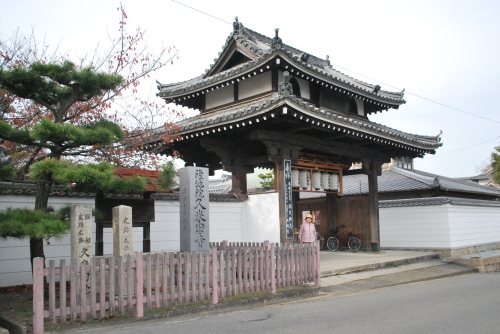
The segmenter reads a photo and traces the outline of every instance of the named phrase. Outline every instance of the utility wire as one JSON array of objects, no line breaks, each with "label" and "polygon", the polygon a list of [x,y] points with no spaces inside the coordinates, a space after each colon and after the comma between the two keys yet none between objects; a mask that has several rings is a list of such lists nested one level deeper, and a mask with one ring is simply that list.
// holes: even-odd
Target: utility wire
[{"label": "utility wire", "polygon": [[174,2],[184,6],[191,9],[199,12],[203,14],[221,21],[231,25],[233,24],[229,22],[212,15],[197,9],[182,3],[174,0],[171,0]]},{"label": "utility wire", "polygon": [[[482,119],[500,124],[500,121],[499,121],[469,112],[456,108],[434,100],[427,98],[412,92],[406,91],[405,93],[428,101],[442,106],[447,108],[467,114]],[[331,64],[334,66],[356,74],[366,78],[380,83],[386,86],[394,88],[398,90],[400,89],[390,84],[387,84],[378,80],[364,75],[346,68],[339,65]],[[221,21],[228,24],[233,24],[229,22],[217,17],[187,5],[175,0],[171,0],[174,2],[196,11],[213,18]]]},{"label": "utility wire", "polygon": [[494,138],[496,139],[492,139],[479,143],[469,146],[455,150],[443,153],[438,155],[431,156],[427,156],[424,158],[429,159],[438,158],[442,156],[460,151],[474,147],[487,143],[494,141],[497,141],[499,137]]},{"label": "utility wire", "polygon": [[[500,124],[500,121],[495,120],[472,113],[450,106],[439,102],[408,91],[405,92],[405,93],[428,101],[442,106],[447,108],[461,112],[469,115]],[[428,159],[437,158],[442,156],[460,151],[477,146],[497,140],[499,139],[497,138],[489,140],[483,142],[466,147],[434,156],[429,156]],[[389,84],[387,84],[378,80],[364,75],[346,68],[339,65],[332,64],[331,65],[361,76],[368,79],[378,82],[386,86],[399,90],[399,88]],[[171,0],[174,2],[196,11],[208,16],[226,23],[231,24],[230,22],[224,20],[212,15],[192,7],[175,0]]]},{"label": "utility wire", "polygon": [[[428,101],[463,113],[486,120],[500,124],[500,121],[499,121],[485,117],[472,113],[453,107],[439,102],[422,96],[408,91],[405,91],[406,94],[412,95],[417,97]],[[373,78],[368,77],[360,73],[351,70],[341,66],[332,64],[332,66],[334,66],[356,74],[366,78],[380,83],[386,86],[388,86],[396,89],[398,90],[400,89],[396,87]]]}]

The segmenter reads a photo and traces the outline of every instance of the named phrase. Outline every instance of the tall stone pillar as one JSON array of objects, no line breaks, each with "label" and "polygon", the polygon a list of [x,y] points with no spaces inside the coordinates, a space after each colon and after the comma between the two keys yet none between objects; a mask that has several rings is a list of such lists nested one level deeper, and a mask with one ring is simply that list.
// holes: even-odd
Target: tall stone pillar
[{"label": "tall stone pillar", "polygon": [[208,168],[192,167],[181,168],[179,173],[180,179],[180,251],[204,251],[210,249],[209,222],[209,189],[208,176],[209,172]]},{"label": "tall stone pillar", "polygon": [[[75,260],[77,265],[81,266],[82,264],[89,265],[92,257],[92,207],[89,205],[72,205],[70,208],[70,228],[71,250],[71,261]],[[78,274],[77,279],[77,287],[84,293],[90,292],[90,287],[89,276],[87,273],[84,278]],[[81,286],[82,280],[85,280],[85,287]]]},{"label": "tall stone pillar", "polygon": [[112,212],[113,238],[113,253],[116,259],[121,256],[125,259],[128,255],[133,255],[132,221],[132,208],[128,206],[121,205],[119,206],[113,207]]},{"label": "tall stone pillar", "polygon": [[92,256],[92,207],[89,205],[72,205],[70,208],[70,225],[71,247],[71,259],[77,261],[78,265],[83,264],[81,263],[89,264]]}]

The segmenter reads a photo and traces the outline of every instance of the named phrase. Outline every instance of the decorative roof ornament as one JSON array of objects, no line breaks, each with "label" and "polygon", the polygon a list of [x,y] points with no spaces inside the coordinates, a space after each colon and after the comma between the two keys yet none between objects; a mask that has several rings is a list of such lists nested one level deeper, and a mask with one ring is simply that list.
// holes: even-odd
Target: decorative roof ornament
[{"label": "decorative roof ornament", "polygon": [[381,87],[380,85],[376,85],[373,90],[373,91],[374,94],[378,94],[379,90],[380,92]]},{"label": "decorative roof ornament", "polygon": [[326,61],[328,66],[331,66],[330,59],[329,60],[329,55],[326,55]]},{"label": "decorative roof ornament", "polygon": [[276,28],[275,31],[275,36],[272,40],[271,45],[271,49],[275,50],[277,49],[281,49],[283,44],[282,39],[278,36],[279,30],[279,28]]},{"label": "decorative roof ornament", "polygon": [[238,21],[238,16],[235,17],[235,22],[233,22],[233,31],[235,35],[242,34],[243,34],[244,30],[244,28],[241,22]]},{"label": "decorative roof ornament", "polygon": [[302,53],[300,57],[300,60],[303,62],[307,63],[310,57],[310,55],[306,53]]},{"label": "decorative roof ornament", "polygon": [[289,81],[289,73],[290,72],[286,71],[283,73],[284,77],[284,82],[279,85],[278,90],[278,94],[283,96],[286,97],[293,95],[293,89],[292,85]]}]

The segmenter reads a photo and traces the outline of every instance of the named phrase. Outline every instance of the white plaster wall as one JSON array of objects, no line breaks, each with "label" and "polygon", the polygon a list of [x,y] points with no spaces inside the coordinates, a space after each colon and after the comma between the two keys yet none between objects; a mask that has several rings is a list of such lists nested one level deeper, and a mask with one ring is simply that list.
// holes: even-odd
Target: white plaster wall
[{"label": "white plaster wall", "polygon": [[[32,284],[30,257],[29,239],[25,239],[21,240],[12,238],[0,239],[0,286],[7,286],[25,284]],[[69,234],[61,240],[49,239],[50,245],[44,240],[44,251],[48,266],[49,260],[64,259],[69,263],[71,252]],[[0,196],[0,210],[4,211],[8,208],[34,208],[35,196],[24,196],[15,195],[11,196]],[[49,197],[49,205],[57,209],[68,205],[68,199],[70,199],[71,204],[94,205],[94,198],[84,197]],[[93,224],[93,238],[95,238],[95,224]]]},{"label": "white plaster wall", "polygon": [[364,104],[363,100],[356,98],[353,99],[355,100],[357,107],[357,111],[358,115],[363,116],[365,116],[364,105]]},{"label": "white plaster wall", "polygon": [[429,206],[390,208],[383,208],[379,209],[380,230],[381,248],[392,249],[448,249],[451,247],[450,232],[450,226],[448,221],[449,209],[446,204],[438,206]]},{"label": "white plaster wall", "polygon": [[268,71],[261,74],[247,78],[238,82],[238,98],[243,99],[263,93],[267,92],[272,90],[272,82],[271,71]]},{"label": "white plaster wall", "polygon": [[380,208],[380,232],[382,248],[403,249],[422,249],[451,250],[500,242],[500,208],[490,207],[466,206],[446,204],[437,206],[390,208]]},{"label": "white plaster wall", "polygon": [[309,82],[303,79],[296,77],[297,80],[299,84],[301,93],[301,97],[305,99],[310,99],[310,89]]},{"label": "white plaster wall", "polygon": [[245,207],[244,214],[245,223],[244,228],[245,242],[261,242],[267,240],[271,242],[280,242],[279,219],[279,208],[278,201],[279,197],[277,192],[249,195],[248,200],[244,202]]},{"label": "white plaster wall", "polygon": [[450,206],[449,218],[451,235],[451,248],[455,249],[500,242],[500,208],[487,207]]},{"label": "white plaster wall", "polygon": [[[0,240],[0,286],[8,286],[32,283],[29,244],[29,239],[21,240],[10,238]],[[151,223],[151,252],[172,251],[179,251],[180,245],[179,239],[180,233],[179,226],[179,201],[166,201],[156,200],[155,205],[155,213],[156,221]],[[225,240],[234,241],[245,241],[244,228],[244,202],[210,202],[209,211],[211,241],[217,242]],[[48,264],[51,259],[59,260],[66,259],[69,264],[71,250],[69,234],[60,241],[50,239],[50,245],[44,243],[44,249]],[[16,208],[33,208],[35,198],[31,196],[19,196],[0,196],[0,210],[5,210],[9,207]],[[94,205],[94,198],[90,197],[85,198],[73,197],[51,197],[48,202],[56,209],[69,204],[75,204]],[[111,228],[104,228],[104,254],[110,256],[113,252],[113,237]],[[142,250],[142,228],[133,228],[133,244],[134,250]],[[95,242],[95,224],[93,224],[93,238]]]},{"label": "white plaster wall", "polygon": [[234,102],[234,85],[230,83],[230,85],[222,87],[218,89],[214,89],[213,91],[210,91],[205,94],[205,108],[208,109],[212,108],[229,103]]}]

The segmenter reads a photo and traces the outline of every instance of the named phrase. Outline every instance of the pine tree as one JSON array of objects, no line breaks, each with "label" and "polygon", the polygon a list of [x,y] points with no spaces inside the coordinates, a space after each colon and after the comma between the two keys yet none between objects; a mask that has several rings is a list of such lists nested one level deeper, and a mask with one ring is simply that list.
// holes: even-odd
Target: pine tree
[{"label": "pine tree", "polygon": [[264,181],[260,181],[261,186],[263,187],[265,191],[273,190],[275,186],[275,184],[274,175],[271,173],[268,173],[264,174],[259,174],[258,177]]},{"label": "pine tree", "polygon": [[[0,40],[0,140],[12,156],[20,178],[32,180],[38,186],[34,210],[41,218],[48,210],[48,198],[54,183],[66,184],[76,182],[79,186],[91,191],[114,192],[141,192],[145,185],[144,180],[138,179],[118,180],[113,177],[113,165],[125,165],[124,159],[136,153],[140,158],[140,137],[131,135],[138,133],[140,129],[127,127],[115,113],[110,112],[111,103],[116,101],[127,89],[135,94],[141,79],[170,63],[175,55],[166,60],[162,58],[170,52],[170,48],[164,48],[154,55],[150,54],[142,44],[144,33],[139,27],[133,35],[128,35],[125,29],[127,17],[124,7],[120,5],[120,36],[111,40],[110,51],[94,55],[85,67],[86,58],[75,62],[69,61],[66,56],[55,54],[49,55],[46,47],[32,38],[17,34],[7,41]],[[57,217],[49,224],[40,224],[41,219],[33,219],[35,228],[24,230],[24,234],[16,231],[15,237],[29,237],[31,257],[44,257],[43,238],[54,234],[49,226],[57,226]],[[10,217],[1,216],[1,224],[15,216],[20,217],[21,213],[9,211]],[[149,110],[157,106],[146,101],[135,101]],[[91,159],[96,162],[103,161],[108,162],[92,165],[84,165]],[[0,237],[9,236],[5,228]]]},{"label": "pine tree", "polygon": [[[35,159],[30,178],[37,183],[37,190],[34,211],[46,212],[48,208],[48,199],[53,185],[57,180],[56,175],[69,164],[60,158],[77,154],[94,145],[106,146],[123,139],[124,134],[121,128],[112,122],[104,119],[82,125],[71,123],[75,116],[76,105],[87,102],[100,96],[109,90],[113,90],[122,83],[123,79],[120,75],[96,73],[90,68],[77,69],[73,63],[66,61],[61,64],[54,63],[48,64],[34,63],[25,68],[18,66],[5,70],[0,68],[0,88],[17,97],[28,100],[35,104],[39,105],[47,115],[38,122],[23,128],[19,128],[0,119],[0,127],[1,139],[35,148],[35,151],[43,151],[47,153]],[[30,245],[31,257],[43,257],[43,238],[33,234],[30,239]]]}]

